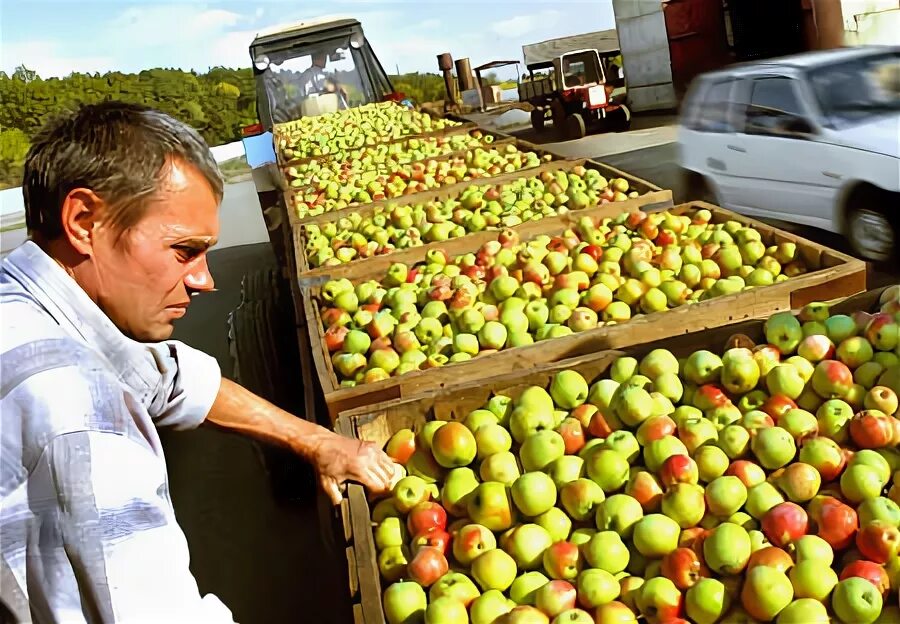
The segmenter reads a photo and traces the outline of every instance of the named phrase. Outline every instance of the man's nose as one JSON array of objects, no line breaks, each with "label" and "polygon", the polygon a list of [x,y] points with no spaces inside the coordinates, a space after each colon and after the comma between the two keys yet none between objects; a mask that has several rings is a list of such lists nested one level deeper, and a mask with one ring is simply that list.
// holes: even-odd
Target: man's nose
[{"label": "man's nose", "polygon": [[185,275],[184,282],[186,286],[189,290],[204,292],[214,290],[214,280],[209,269],[206,257],[204,255],[196,264],[190,272]]}]

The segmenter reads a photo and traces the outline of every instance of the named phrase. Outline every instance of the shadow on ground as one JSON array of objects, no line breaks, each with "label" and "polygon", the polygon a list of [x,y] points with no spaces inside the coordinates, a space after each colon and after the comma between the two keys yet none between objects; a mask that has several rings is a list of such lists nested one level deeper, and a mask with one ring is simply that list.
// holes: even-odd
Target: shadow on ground
[{"label": "shadow on ground", "polygon": [[[191,568],[203,593],[214,593],[232,610],[236,621],[245,624],[283,624],[289,622],[346,623],[346,610],[336,607],[346,580],[338,560],[324,551],[314,499],[288,500],[275,494],[259,445],[251,440],[205,426],[190,432],[161,431],[170,475],[173,500],[178,521],[188,537],[192,560]],[[275,264],[275,258],[268,243],[232,247],[210,253],[209,262],[219,292],[197,297],[186,317],[179,322],[174,337],[217,357],[224,375],[230,378],[233,367],[227,344],[227,314],[240,303],[240,285],[243,275]]]}]

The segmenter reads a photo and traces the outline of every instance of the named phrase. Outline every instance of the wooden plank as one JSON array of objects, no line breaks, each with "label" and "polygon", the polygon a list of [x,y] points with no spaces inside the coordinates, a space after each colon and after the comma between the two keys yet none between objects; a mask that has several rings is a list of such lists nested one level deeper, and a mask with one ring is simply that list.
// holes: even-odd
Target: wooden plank
[{"label": "wooden plank", "polygon": [[366,624],[385,624],[381,603],[381,583],[377,563],[377,552],[371,527],[369,509],[364,488],[360,485],[350,484],[348,488],[348,495],[354,539],[353,545],[360,598],[361,608]]},{"label": "wooden plank", "polygon": [[[800,250],[809,249],[810,257],[818,257],[824,267],[778,283],[646,315],[637,315],[627,322],[599,327],[586,331],[505,350],[437,368],[409,372],[404,375],[353,387],[340,387],[323,340],[320,308],[311,301],[307,305],[307,325],[311,337],[317,335],[313,342],[313,353],[317,366],[326,368],[318,373],[332,420],[342,411],[378,402],[405,398],[437,388],[451,386],[482,378],[486,368],[497,373],[528,370],[538,364],[552,362],[603,350],[617,349],[667,336],[695,333],[749,319],[761,318],[813,301],[849,296],[865,290],[866,268],[862,261],[705,202],[691,202],[670,209],[677,214],[700,208],[711,210],[715,222],[735,220],[758,229],[764,241],[769,242],[777,235],[796,243]],[[349,272],[340,275],[356,282],[376,278],[377,274],[366,269],[367,264],[360,275]],[[403,260],[411,265],[425,257],[408,254]],[[318,289],[312,288],[312,298],[317,297]]]}]

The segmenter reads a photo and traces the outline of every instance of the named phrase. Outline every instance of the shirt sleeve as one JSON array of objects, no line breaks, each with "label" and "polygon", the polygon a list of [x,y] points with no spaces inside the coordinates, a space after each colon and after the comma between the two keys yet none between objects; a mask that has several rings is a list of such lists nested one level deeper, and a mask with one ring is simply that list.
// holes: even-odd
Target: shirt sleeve
[{"label": "shirt sleeve", "polygon": [[162,384],[160,390],[154,398],[148,410],[156,425],[175,428],[180,430],[196,428],[206,419],[221,385],[221,370],[216,359],[179,341],[168,341],[149,347],[162,375]]},{"label": "shirt sleeve", "polygon": [[[47,578],[40,590],[50,593],[44,599],[32,600],[32,604],[44,604],[51,611],[43,621],[81,621],[81,617],[71,618],[77,611],[88,622],[159,622],[234,623],[230,610],[213,595],[201,596],[196,582],[189,570],[189,553],[186,539],[176,521],[169,502],[163,465],[150,449],[123,435],[94,431],[79,431],[58,436],[47,446],[29,487],[44,493],[39,515],[58,528],[58,548],[41,548],[42,558],[67,558],[77,583],[77,589]],[[43,569],[52,569],[54,562],[44,560]]]}]

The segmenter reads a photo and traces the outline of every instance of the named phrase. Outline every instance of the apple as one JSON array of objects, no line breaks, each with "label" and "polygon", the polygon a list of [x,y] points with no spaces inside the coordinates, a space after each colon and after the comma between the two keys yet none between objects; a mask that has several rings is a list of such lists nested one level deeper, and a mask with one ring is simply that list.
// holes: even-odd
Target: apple
[{"label": "apple", "polygon": [[875,386],[868,391],[864,400],[864,407],[868,410],[877,410],[889,416],[895,414],[898,409],[898,399],[897,395],[892,389],[885,386]]},{"label": "apple", "polygon": [[613,531],[625,539],[631,539],[635,524],[643,517],[644,513],[640,503],[630,496],[623,494],[616,494],[603,501],[597,506],[596,517],[596,526],[599,531]]},{"label": "apple", "polygon": [[823,566],[820,562],[811,560],[799,563],[792,567],[788,573],[794,592],[794,598],[812,598],[824,602],[837,584],[839,579],[836,573],[832,568]]},{"label": "apple", "polygon": [[449,566],[447,560],[441,550],[431,547],[426,546],[419,549],[407,565],[407,577],[425,587],[429,587],[448,572]]},{"label": "apple", "polygon": [[789,549],[793,552],[793,556],[796,563],[800,563],[806,561],[815,561],[822,565],[826,565],[830,566],[833,563],[834,553],[830,544],[820,537],[815,535],[803,535],[789,544]]},{"label": "apple", "polygon": [[663,490],[659,483],[653,475],[647,471],[632,469],[629,479],[625,486],[624,493],[637,501],[640,505],[644,512],[650,513],[658,510],[663,497]]},{"label": "apple", "polygon": [[504,549],[510,554],[520,570],[535,570],[541,566],[543,553],[553,542],[552,538],[547,530],[537,524],[524,524],[513,528]]},{"label": "apple", "polygon": [[501,591],[508,589],[516,577],[517,572],[516,563],[510,555],[501,549],[491,549],[483,553],[474,559],[471,564],[471,574],[483,592],[494,589]]},{"label": "apple", "polygon": [[687,455],[672,455],[665,460],[659,470],[660,482],[667,487],[680,483],[686,483],[697,484],[699,479],[698,468],[696,462]]},{"label": "apple", "polygon": [[542,470],[554,461],[565,455],[565,442],[560,434],[552,430],[542,430],[527,436],[521,446],[519,454],[523,469],[527,472]]},{"label": "apple", "polygon": [[547,530],[554,542],[564,541],[569,537],[571,530],[572,522],[568,515],[560,508],[555,507],[533,519],[535,524],[541,526]]},{"label": "apple", "polygon": [[794,562],[789,554],[783,549],[773,546],[765,546],[753,552],[752,553],[745,569],[747,571],[760,565],[763,565],[774,568],[786,573],[794,566]]},{"label": "apple", "polygon": [[641,588],[637,601],[637,605],[641,613],[651,622],[667,622],[679,617],[683,610],[683,596],[673,582],[668,578],[660,576],[648,579]]},{"label": "apple", "polygon": [[487,481],[480,484],[469,496],[467,504],[468,515],[475,523],[480,524],[492,531],[503,531],[510,528],[513,523],[513,509],[509,492],[503,483]]},{"label": "apple", "polygon": [[725,452],[717,446],[705,445],[696,450],[693,454],[693,457],[698,466],[699,478],[701,482],[710,482],[720,476],[722,476],[729,466],[729,458]]},{"label": "apple", "polygon": [[862,502],[857,509],[860,526],[865,526],[875,521],[879,521],[896,526],[900,526],[900,505],[884,496],[869,499]]},{"label": "apple", "polygon": [[828,437],[818,436],[805,440],[802,444],[798,459],[802,462],[811,466],[817,470],[822,481],[827,483],[836,479],[844,468],[846,463],[846,459],[839,445]]},{"label": "apple", "polygon": [[398,464],[405,465],[415,450],[415,435],[411,429],[405,428],[399,430],[392,435],[385,447],[385,453]]},{"label": "apple", "polygon": [[535,606],[550,618],[555,617],[560,614],[575,607],[576,601],[577,590],[572,584],[565,580],[552,580],[535,591]]},{"label": "apple", "polygon": [[795,462],[773,473],[770,478],[792,502],[801,503],[811,500],[818,492],[821,485],[821,475],[813,466],[800,462]]},{"label": "apple", "polygon": [[487,457],[496,453],[510,450],[512,443],[512,439],[507,429],[498,423],[494,422],[481,425],[474,433],[477,451],[476,454],[477,459],[482,460]]},{"label": "apple", "polygon": [[734,476],[722,476],[715,479],[706,486],[705,494],[706,506],[710,513],[719,517],[728,517],[738,511],[745,504],[747,497],[747,489],[739,478]]},{"label": "apple", "polygon": [[583,563],[580,550],[577,545],[567,541],[557,541],[544,551],[543,560],[544,570],[551,579],[564,580],[571,580],[576,578],[582,567]]},{"label": "apple", "polygon": [[749,536],[746,530],[735,524],[728,522],[723,522],[711,530],[708,536],[703,542],[703,553],[706,564],[714,573],[731,575],[738,574],[747,566],[751,553],[751,545]]},{"label": "apple", "polygon": [[427,599],[424,589],[417,583],[410,580],[391,584],[383,593],[383,605],[388,624],[406,624],[424,619],[427,605]]},{"label": "apple", "polygon": [[842,621],[863,624],[871,624],[877,619],[882,609],[883,601],[879,592],[870,582],[858,577],[849,577],[838,582],[833,592],[831,602],[834,612]]},{"label": "apple", "polygon": [[562,488],[565,484],[569,483],[581,477],[583,473],[584,463],[583,459],[576,455],[566,455],[551,462],[545,469],[556,485],[558,490]]},{"label": "apple", "polygon": [[[557,430],[563,439],[565,451],[565,455],[576,455],[583,447],[585,443],[585,428],[579,419],[567,416]],[[593,409],[596,413],[597,407],[586,404],[581,407]]]},{"label": "apple", "polygon": [[548,616],[536,608],[531,606],[517,606],[508,613],[495,620],[494,624],[551,624]]},{"label": "apple", "polygon": [[483,481],[494,481],[499,482],[505,485],[511,485],[520,475],[520,470],[515,455],[507,451],[493,454],[485,458],[482,462],[479,468],[479,475]]},{"label": "apple", "polygon": [[699,578],[695,584],[688,589],[685,595],[685,610],[688,617],[697,624],[713,624],[721,619],[729,609],[731,604],[731,597],[721,581],[711,578]]},{"label": "apple", "polygon": [[550,581],[542,572],[532,571],[520,575],[514,580],[509,589],[509,594],[510,598],[515,605],[533,605],[535,601],[535,594],[538,589]]},{"label": "apple", "polygon": [[780,312],[771,316],[765,321],[763,330],[768,343],[775,346],[782,354],[791,354],[796,349],[803,337],[802,327],[800,321],[789,312]]},{"label": "apple", "polygon": [[856,546],[865,558],[880,564],[885,564],[900,551],[900,529],[897,522],[887,522],[880,520],[874,520],[861,526],[856,535]]},{"label": "apple", "polygon": [[564,485],[560,490],[559,499],[562,506],[571,518],[576,521],[585,521],[593,517],[596,506],[604,500],[604,494],[600,486],[590,479],[579,478]]},{"label": "apple", "polygon": [[842,474],[840,480],[841,492],[848,501],[858,504],[865,500],[878,497],[886,483],[877,469],[865,464],[855,464],[847,467]]},{"label": "apple", "polygon": [[429,600],[434,601],[439,598],[444,597],[452,598],[459,601],[467,608],[480,596],[479,590],[469,577],[459,572],[450,571],[442,577],[430,587],[429,594]]},{"label": "apple", "polygon": [[828,624],[830,620],[827,610],[824,604],[820,601],[808,598],[800,598],[793,601],[780,612],[775,620],[776,624]]},{"label": "apple", "polygon": [[707,350],[700,350],[691,354],[685,362],[682,373],[684,378],[690,382],[699,385],[715,382],[719,380],[723,366],[721,358],[717,355]]},{"label": "apple", "polygon": [[483,593],[474,600],[471,604],[469,612],[469,616],[472,624],[491,624],[501,616],[505,615],[511,611],[514,603],[505,597],[502,592],[495,590],[490,590]]},{"label": "apple", "polygon": [[466,605],[455,598],[447,596],[443,596],[431,600],[426,609],[424,620],[425,624],[467,624],[469,620]]},{"label": "apple", "polygon": [[585,469],[589,478],[598,484],[605,493],[613,493],[623,487],[629,478],[629,465],[627,459],[616,451],[608,449],[601,449],[587,456],[585,463]]},{"label": "apple", "polygon": [[383,550],[389,547],[398,547],[402,546],[407,542],[409,535],[406,526],[400,518],[396,517],[387,517],[381,521],[375,529],[374,534],[376,545],[379,551]]},{"label": "apple", "polygon": [[853,440],[860,448],[869,449],[876,449],[891,446],[894,436],[894,420],[879,410],[865,410],[857,413],[851,420],[849,427],[850,435]]},{"label": "apple", "polygon": [[830,544],[834,550],[842,550],[851,544],[858,528],[858,518],[855,510],[834,497],[823,495],[818,495],[808,504],[809,518],[813,520],[817,529],[817,535]]},{"label": "apple", "polygon": [[795,401],[802,393],[806,382],[803,378],[798,368],[792,364],[786,363],[775,365],[766,375],[765,380],[765,385],[770,395],[783,395]]},{"label": "apple", "polygon": [[394,486],[392,493],[395,507],[401,513],[406,514],[414,507],[421,502],[427,501],[430,497],[428,485],[424,480],[417,476],[408,476],[400,479]]},{"label": "apple", "polygon": [[582,548],[582,552],[586,561],[590,567],[604,570],[612,574],[617,574],[625,570],[630,559],[630,554],[627,547],[618,534],[612,531],[598,531],[590,539]]},{"label": "apple", "polygon": [[765,513],[761,521],[762,531],[773,545],[780,547],[786,546],[787,544],[805,534],[808,526],[808,516],[803,507],[791,502],[783,502],[773,507]]},{"label": "apple", "polygon": [[661,568],[662,575],[672,580],[678,589],[683,591],[688,589],[698,582],[701,578],[710,576],[710,572],[701,561],[699,555],[694,549],[686,547],[680,547],[665,556],[662,561]]},{"label": "apple", "polygon": [[527,472],[518,478],[511,486],[511,496],[516,506],[523,515],[533,517],[541,514],[553,507],[557,499],[557,491],[554,483],[550,476],[542,472]]},{"label": "apple", "polygon": [[621,591],[621,586],[614,576],[608,571],[601,569],[585,569],[577,576],[577,600],[579,605],[586,609],[593,609],[609,603],[617,599]]},{"label": "apple", "polygon": [[549,391],[554,403],[563,409],[568,410],[573,409],[587,400],[589,392],[588,384],[578,372],[573,370],[564,370],[557,373],[552,380]]},{"label": "apple", "polygon": [[786,607],[792,602],[794,595],[794,590],[790,580],[784,573],[767,566],[758,566],[746,574],[741,592],[741,604],[745,611],[750,615],[760,621],[771,621]]},{"label": "apple", "polygon": [[883,598],[886,598],[892,584],[888,574],[883,566],[871,561],[861,560],[856,560],[845,566],[841,572],[840,576],[840,580],[852,577],[858,577],[869,581],[879,592]]},{"label": "apple", "polygon": [[707,508],[705,501],[703,488],[697,484],[679,483],[668,488],[662,500],[662,513],[672,519],[683,529],[687,529],[699,525]]},{"label": "apple", "polygon": [[632,541],[635,547],[642,556],[649,558],[661,558],[678,547],[678,538],[681,530],[678,524],[672,519],[662,514],[650,514],[638,520],[633,527]]},{"label": "apple", "polygon": [[831,439],[838,444],[845,444],[849,438],[849,424],[854,415],[854,412],[850,405],[844,401],[839,399],[833,399],[825,402],[817,409],[816,414],[820,435],[824,436]]},{"label": "apple", "polygon": [[772,470],[783,467],[791,461],[796,453],[796,447],[793,436],[783,428],[777,426],[758,431],[751,441],[751,450],[765,469]]},{"label": "apple", "polygon": [[595,624],[637,624],[638,620],[633,610],[620,601],[613,601],[600,606],[596,609],[595,616]]}]

